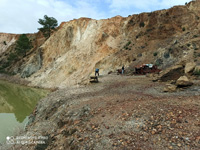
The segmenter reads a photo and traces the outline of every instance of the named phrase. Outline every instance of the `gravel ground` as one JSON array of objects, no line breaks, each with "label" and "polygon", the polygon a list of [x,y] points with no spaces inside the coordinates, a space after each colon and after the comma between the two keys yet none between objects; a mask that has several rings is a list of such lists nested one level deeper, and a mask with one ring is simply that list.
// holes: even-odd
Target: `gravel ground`
[{"label": "gravel ground", "polygon": [[99,77],[99,83],[82,86],[71,87],[53,92],[46,98],[41,100],[35,110],[30,117],[32,121],[27,127],[27,131],[23,134],[28,136],[39,135],[48,136],[48,140],[45,141],[46,144],[39,144],[13,145],[12,149],[35,149],[40,150],[45,149],[49,150],[56,149],[61,150],[74,149],[87,150],[91,149],[100,150],[104,149],[107,150],[115,149],[120,150],[163,150],[167,149],[188,150],[200,150],[200,98],[199,85],[197,84],[188,89],[183,89],[178,92],[172,93],[166,93],[162,92],[165,83],[157,82],[152,82],[151,79],[144,76],[132,76],[108,75]]}]

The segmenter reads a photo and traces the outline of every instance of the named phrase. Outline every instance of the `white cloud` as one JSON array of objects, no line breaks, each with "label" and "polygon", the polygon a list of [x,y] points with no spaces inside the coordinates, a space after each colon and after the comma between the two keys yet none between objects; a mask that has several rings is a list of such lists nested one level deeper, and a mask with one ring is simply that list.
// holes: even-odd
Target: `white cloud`
[{"label": "white cloud", "polygon": [[59,23],[70,20],[74,18],[87,17],[98,19],[106,18],[118,15],[127,16],[135,13],[151,11],[172,7],[173,5],[184,4],[191,0],[0,0],[0,12],[1,16],[0,23],[0,32],[15,33],[30,33],[37,32],[37,28],[39,28],[38,19],[43,17],[45,15],[56,18]]},{"label": "white cloud", "polygon": [[131,11],[133,13],[144,12],[148,12],[157,10],[162,9],[166,9],[171,7],[175,5],[184,5],[186,1],[187,2],[192,1],[190,0],[131,0],[133,1],[129,0],[108,0],[110,3],[110,8],[112,13],[120,12],[119,11],[119,10],[123,11],[123,14],[126,15],[130,15]]},{"label": "white cloud", "polygon": [[76,0],[72,3],[76,5],[74,5],[70,4],[70,0],[69,1],[57,0],[0,0],[0,12],[1,16],[0,23],[0,32],[17,33],[28,33],[37,32],[37,28],[41,27],[38,23],[39,18],[43,18],[44,15],[49,15],[47,16],[53,17],[57,19],[59,23],[70,20],[74,18],[87,17],[95,18],[99,19],[100,18],[104,18],[103,13],[101,14],[87,1],[80,0]]}]

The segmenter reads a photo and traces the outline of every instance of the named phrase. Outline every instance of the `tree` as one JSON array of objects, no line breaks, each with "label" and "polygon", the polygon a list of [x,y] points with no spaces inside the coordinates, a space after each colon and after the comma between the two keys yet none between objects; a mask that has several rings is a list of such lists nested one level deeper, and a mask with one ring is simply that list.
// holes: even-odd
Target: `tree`
[{"label": "tree", "polygon": [[26,56],[27,51],[29,51],[32,47],[31,43],[29,39],[26,35],[27,34],[23,34],[19,36],[19,38],[16,43],[16,48],[15,49],[18,55],[21,55]]},{"label": "tree", "polygon": [[38,28],[38,30],[40,30],[46,38],[49,38],[51,34],[51,30],[55,30],[55,26],[56,28],[58,25],[57,20],[56,19],[52,17],[48,17],[47,15],[44,15],[44,19],[39,19],[38,23],[42,25],[43,27],[42,28]]},{"label": "tree", "polygon": [[15,53],[10,53],[7,59],[9,63],[10,62],[17,60],[17,54]]}]

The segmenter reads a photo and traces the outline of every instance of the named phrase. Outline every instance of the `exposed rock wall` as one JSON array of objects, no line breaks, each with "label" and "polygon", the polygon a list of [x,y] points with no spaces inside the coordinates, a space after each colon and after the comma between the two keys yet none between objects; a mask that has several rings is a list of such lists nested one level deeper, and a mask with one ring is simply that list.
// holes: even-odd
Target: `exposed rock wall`
[{"label": "exposed rock wall", "polygon": [[[88,79],[90,74],[94,72],[95,65],[109,55],[117,52],[121,37],[124,35],[118,33],[120,33],[121,24],[124,19],[121,17],[116,17],[109,20],[99,20],[99,21],[86,18],[83,18],[76,20],[71,21],[65,24],[44,43],[42,47],[43,51],[43,65],[40,71],[35,74],[30,79],[36,84],[48,86],[58,86],[63,87],[67,85],[75,84],[78,82],[83,81]],[[59,74],[59,79],[55,76]],[[120,65],[119,61],[117,68]],[[113,66],[116,67],[116,65]]]},{"label": "exposed rock wall", "polygon": [[[64,23],[60,26],[59,30],[52,35],[42,46],[43,52],[43,67],[29,79],[35,85],[49,87],[55,86],[62,87],[88,81],[90,75],[94,73],[94,70],[97,66],[100,70],[100,74],[106,74],[110,71],[114,71],[124,65],[127,67],[131,65],[135,65],[145,63],[153,63],[158,65],[163,69],[181,61],[193,59],[194,49],[192,46],[191,40],[194,35],[199,35],[199,18],[200,14],[197,8],[200,6],[198,1],[195,5],[190,3],[186,6],[177,6],[167,10],[156,11],[151,13],[144,13],[137,15],[133,15],[126,18],[118,16],[109,19],[101,20],[95,20],[87,18],[82,18]],[[200,45],[195,44],[197,48]],[[194,39],[195,40],[200,40],[199,38]],[[154,53],[158,53],[155,57]]]},{"label": "exposed rock wall", "polygon": [[22,78],[26,78],[29,77],[36,72],[42,67],[42,56],[40,52],[40,51],[39,49],[37,54],[32,56],[29,61],[26,65],[22,67],[21,76]]},{"label": "exposed rock wall", "polygon": [[15,43],[16,39],[17,39],[18,35],[14,34],[0,33],[0,55],[4,52],[14,43]]},{"label": "exposed rock wall", "polygon": [[2,50],[0,56],[0,72],[3,72],[11,74],[17,74],[21,77],[28,77],[37,71],[41,68],[42,60],[42,55],[39,47],[45,42],[45,38],[43,36],[41,32],[37,32],[39,33],[31,34],[26,34],[29,39],[30,40],[32,45],[32,49],[31,49],[27,52],[26,56],[18,56],[18,58],[16,59],[11,59],[10,54],[16,54],[15,45],[16,47],[16,42],[18,39],[18,38],[20,35],[1,33],[3,34],[0,34],[0,38],[4,46],[0,47]]},{"label": "exposed rock wall", "polygon": [[[164,69],[181,62],[187,63],[191,61],[199,62],[200,52],[200,0],[198,0],[183,6],[176,6],[170,9],[157,11],[149,13],[144,13],[137,15],[133,15],[125,18],[118,16],[109,19],[99,20],[95,20],[88,18],[83,18],[72,20],[68,22],[63,22],[47,41],[43,44],[44,40],[37,33],[33,39],[34,47],[29,56],[16,66],[15,69],[20,68],[17,72],[23,77],[28,77],[28,80],[32,82],[32,85],[48,87],[64,87],[82,83],[87,83],[90,75],[94,74],[94,70],[97,66],[100,70],[100,74],[106,74],[111,71],[121,68],[122,65],[125,65],[125,69],[130,66],[140,65],[144,63],[150,63],[158,65],[162,69]],[[37,58],[37,51],[40,46],[42,56],[40,62]],[[9,69],[14,71],[14,68]]]}]

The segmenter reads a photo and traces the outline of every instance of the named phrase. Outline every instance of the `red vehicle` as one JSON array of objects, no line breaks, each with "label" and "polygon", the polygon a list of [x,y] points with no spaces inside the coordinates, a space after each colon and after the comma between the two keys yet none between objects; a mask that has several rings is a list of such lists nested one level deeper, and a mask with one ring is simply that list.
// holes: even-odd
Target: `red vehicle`
[{"label": "red vehicle", "polygon": [[140,66],[136,66],[135,69],[135,74],[142,75],[144,75],[148,73],[159,73],[161,70],[156,67],[158,66],[151,64],[144,64]]}]

